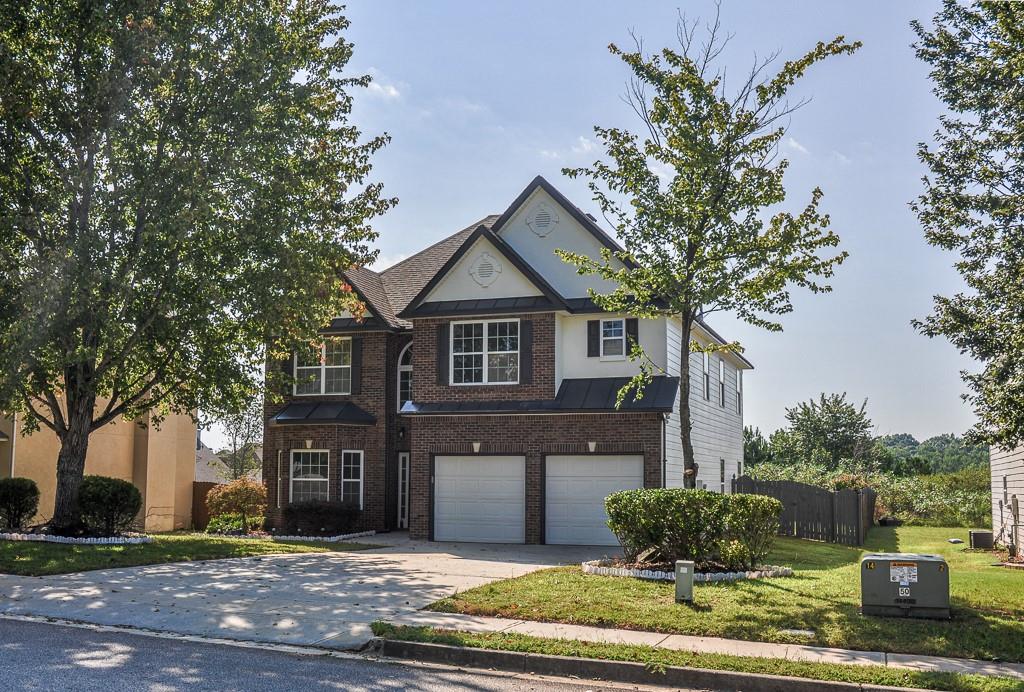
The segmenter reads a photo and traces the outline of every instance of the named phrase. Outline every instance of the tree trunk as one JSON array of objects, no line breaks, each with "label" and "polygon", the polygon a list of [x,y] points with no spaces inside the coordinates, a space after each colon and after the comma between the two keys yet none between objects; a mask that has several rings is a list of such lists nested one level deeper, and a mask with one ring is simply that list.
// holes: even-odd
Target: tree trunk
[{"label": "tree trunk", "polygon": [[55,502],[53,515],[50,524],[57,533],[74,531],[80,523],[80,513],[78,505],[79,490],[83,477],[95,402],[95,396],[77,394],[69,389],[67,403],[66,429],[60,436],[61,446],[57,461]]},{"label": "tree trunk", "polygon": [[685,314],[682,318],[682,333],[680,355],[680,435],[682,447],[684,465],[683,488],[696,488],[697,471],[692,442],[692,420],[690,406],[691,376],[690,367],[690,347],[693,318]]}]

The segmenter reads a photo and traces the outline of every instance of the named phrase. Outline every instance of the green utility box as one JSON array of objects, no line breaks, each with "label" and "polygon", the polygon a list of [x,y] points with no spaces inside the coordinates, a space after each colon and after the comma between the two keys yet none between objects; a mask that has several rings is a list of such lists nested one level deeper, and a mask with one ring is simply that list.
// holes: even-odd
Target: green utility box
[{"label": "green utility box", "polygon": [[898,553],[876,553],[864,556],[861,561],[861,582],[862,602],[861,611],[863,615],[950,619],[949,592],[949,570],[945,559],[939,555]]}]

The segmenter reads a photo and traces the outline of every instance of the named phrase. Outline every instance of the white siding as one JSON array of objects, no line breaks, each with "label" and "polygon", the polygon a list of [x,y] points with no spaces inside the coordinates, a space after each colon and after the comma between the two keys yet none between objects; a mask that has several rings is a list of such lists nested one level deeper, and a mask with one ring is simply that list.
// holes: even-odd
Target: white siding
[{"label": "white siding", "polygon": [[[737,474],[743,454],[742,429],[742,413],[737,413],[736,392],[737,363],[726,358],[726,399],[724,409],[719,402],[719,355],[711,355],[709,365],[711,385],[711,398],[704,399],[702,357],[700,353],[691,353],[689,358],[691,383],[690,402],[692,424],[691,435],[695,459],[698,466],[698,487],[705,485],[710,490],[719,490],[721,486],[720,471],[720,459],[726,461],[726,492],[730,491],[730,480]],[[666,425],[666,486],[681,487],[683,480],[683,458],[680,430],[679,402],[677,397],[676,406]],[[678,355],[680,349],[688,348],[688,343],[682,343],[680,322],[669,319],[667,330],[668,374],[679,376]],[[699,336],[695,335],[696,340],[703,342]]]},{"label": "white siding", "polygon": [[[1024,526],[1018,524],[1016,541],[1011,541],[1011,533],[1014,522],[1012,515],[1012,503],[1015,496],[1018,500],[1019,505],[1024,505],[1024,446],[1012,451],[1003,450],[993,447],[990,453],[990,460],[992,484],[992,523],[996,541],[1004,545],[1014,543],[1019,547],[1024,540]],[[1020,508],[1020,513],[1024,514],[1024,508]]]},{"label": "white siding", "polygon": [[[560,315],[556,321],[556,334],[558,339],[556,351],[556,378],[561,378],[632,377],[640,373],[640,363],[626,357],[615,359],[605,359],[598,357],[588,357],[587,324],[589,320],[625,317],[619,314],[606,313],[597,315]],[[640,319],[638,323],[638,335],[640,343],[648,357],[660,368],[664,368],[666,356],[665,318],[653,319]]]}]

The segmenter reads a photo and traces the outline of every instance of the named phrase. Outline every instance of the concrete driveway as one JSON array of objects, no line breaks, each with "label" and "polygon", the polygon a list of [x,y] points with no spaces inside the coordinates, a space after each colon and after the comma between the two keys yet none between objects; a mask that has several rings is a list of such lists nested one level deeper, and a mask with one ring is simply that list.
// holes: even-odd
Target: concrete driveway
[{"label": "concrete driveway", "polygon": [[347,649],[360,647],[371,638],[370,622],[410,613],[448,595],[497,580],[519,576],[542,568],[600,557],[614,549],[589,547],[502,545],[408,541],[401,533],[365,539],[387,547],[356,552],[285,555],[169,564],[114,569],[44,577],[0,576],[0,614],[41,616],[202,636]]}]

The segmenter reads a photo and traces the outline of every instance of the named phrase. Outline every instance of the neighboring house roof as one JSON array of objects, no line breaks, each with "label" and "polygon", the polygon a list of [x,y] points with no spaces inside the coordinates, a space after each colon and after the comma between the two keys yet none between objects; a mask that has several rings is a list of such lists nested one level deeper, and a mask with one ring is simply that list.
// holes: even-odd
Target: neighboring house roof
[{"label": "neighboring house roof", "polygon": [[513,414],[525,413],[538,414],[549,414],[610,412],[672,412],[679,384],[678,377],[657,376],[644,390],[643,397],[637,401],[627,396],[620,408],[615,407],[618,391],[630,382],[630,377],[564,379],[554,400],[532,400],[456,401],[421,403],[407,401],[402,410],[403,415],[461,415],[502,413]]},{"label": "neighboring house roof", "polygon": [[[194,481],[201,482],[223,483],[227,481],[228,471],[226,464],[220,459],[215,451],[204,443],[200,443],[200,447],[196,451],[196,460]],[[254,470],[248,475],[255,480],[260,480],[262,476],[261,470]],[[254,453],[257,457],[262,458],[262,446],[255,447]]]},{"label": "neighboring house roof", "polygon": [[376,424],[376,418],[358,406],[350,402],[330,401],[305,401],[291,403],[287,405],[271,419],[271,424],[293,424],[308,425],[312,424],[331,425],[354,425],[367,426]]},{"label": "neighboring house roof", "polygon": [[440,268],[445,265],[454,253],[462,246],[463,242],[481,226],[488,228],[498,219],[498,215],[490,215],[381,272],[380,276],[391,304],[396,314],[400,314],[433,278]]},{"label": "neighboring house roof", "polygon": [[[484,225],[480,225],[464,239],[457,249],[450,255],[442,267],[436,271],[419,292],[399,314],[403,317],[409,317],[422,306],[428,304],[423,302],[433,289],[456,264],[474,245],[479,239],[485,239],[535,286],[549,302],[552,307],[547,309],[567,309],[564,299],[514,250]],[[436,307],[428,314],[442,314]],[[459,303],[465,301],[440,301],[440,303]]]}]

